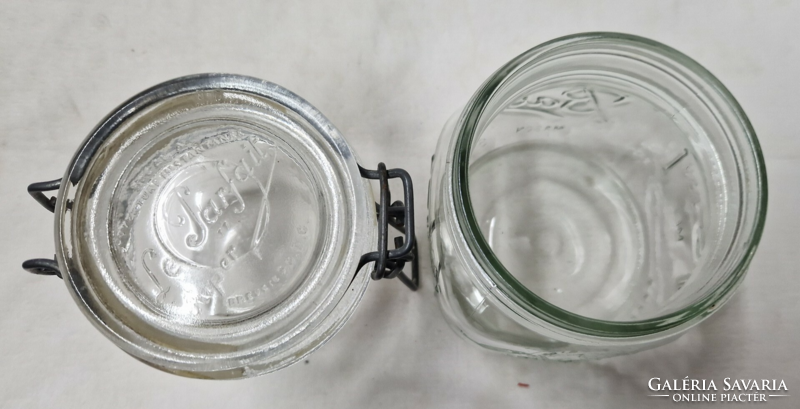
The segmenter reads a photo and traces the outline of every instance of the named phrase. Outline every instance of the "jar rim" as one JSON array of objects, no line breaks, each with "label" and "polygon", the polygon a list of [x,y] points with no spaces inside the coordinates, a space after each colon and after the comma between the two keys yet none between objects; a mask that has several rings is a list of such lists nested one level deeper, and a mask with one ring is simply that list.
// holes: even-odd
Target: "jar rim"
[{"label": "jar rim", "polygon": [[[500,68],[486,80],[466,105],[456,125],[456,139],[452,165],[452,193],[457,222],[468,247],[499,292],[526,313],[555,326],[586,335],[604,337],[632,337],[650,335],[692,322],[697,322],[728,299],[743,278],[760,240],[765,223],[767,204],[767,180],[763,155],[754,130],[742,108],[725,86],[710,72],[688,56],[659,42],[633,35],[609,32],[588,32],[561,37],[539,45],[521,54]],[[745,142],[754,163],[756,177],[754,181],[756,201],[755,218],[746,249],[723,279],[701,299],[676,311],[650,319],[635,321],[611,321],[591,318],[570,312],[547,301],[520,283],[505,267],[491,248],[480,227],[473,208],[469,188],[469,162],[473,140],[480,135],[478,126],[490,102],[500,89],[520,72],[534,66],[543,55],[553,53],[570,46],[587,43],[606,44],[623,44],[634,50],[645,50],[681,67],[699,77],[703,85],[720,98],[735,120],[734,124],[745,136]]]}]

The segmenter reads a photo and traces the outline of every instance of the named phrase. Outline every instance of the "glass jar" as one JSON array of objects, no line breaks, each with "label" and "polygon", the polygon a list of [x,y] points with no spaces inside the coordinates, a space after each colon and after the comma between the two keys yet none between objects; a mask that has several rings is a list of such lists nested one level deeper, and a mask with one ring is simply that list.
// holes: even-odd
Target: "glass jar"
[{"label": "glass jar", "polygon": [[[184,376],[221,379],[247,377],[277,370],[302,359],[333,336],[353,313],[370,279],[398,277],[414,290],[418,282],[414,234],[412,185],[406,172],[379,165],[375,172],[360,167],[346,140],[323,115],[303,99],[278,85],[252,78],[227,74],[203,74],[173,79],[145,91],[121,105],[97,126],[76,152],[62,179],[30,185],[29,192],[55,215],[56,260],[30,260],[22,266],[35,273],[62,276],[74,300],[92,323],[122,350],[156,368]],[[388,183],[388,178],[402,178],[405,201],[390,202]],[[396,240],[397,248],[386,247],[390,222],[409,238]],[[377,211],[367,179],[381,180],[381,196]],[[402,272],[406,261],[414,261],[411,279]],[[48,199],[42,192],[57,189],[57,197]],[[371,262],[371,274],[361,268]]]},{"label": "glass jar", "polygon": [[482,347],[517,355],[565,360],[608,357],[650,348],[673,340],[721,307],[741,282],[763,231],[767,200],[767,183],[763,159],[754,130],[737,102],[724,86],[705,69],[682,53],[644,38],[612,33],[588,33],[559,38],[527,51],[495,72],[443,129],[432,163],[432,177],[429,185],[428,220],[437,297],[446,320],[457,333]]}]

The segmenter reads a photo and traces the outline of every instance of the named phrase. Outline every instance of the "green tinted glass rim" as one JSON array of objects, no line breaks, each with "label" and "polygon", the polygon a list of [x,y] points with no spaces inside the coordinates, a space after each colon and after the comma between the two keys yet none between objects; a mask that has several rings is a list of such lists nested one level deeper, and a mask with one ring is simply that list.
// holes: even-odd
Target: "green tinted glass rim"
[{"label": "green tinted glass rim", "polygon": [[[645,38],[621,33],[594,32],[571,35],[552,40],[531,49],[515,58],[495,72],[476,92],[465,108],[456,127],[457,137],[452,165],[453,198],[458,222],[470,250],[501,292],[529,313],[551,324],[581,334],[603,337],[636,337],[658,333],[696,320],[706,316],[725,302],[744,277],[762,235],[766,214],[768,193],[766,170],[761,148],[752,125],[738,102],[722,83],[701,65],[682,53],[665,45]],[[490,100],[505,82],[520,69],[531,63],[544,52],[579,43],[623,44],[656,53],[689,70],[700,77],[711,92],[718,94],[730,108],[747,138],[748,145],[755,164],[757,197],[754,227],[748,241],[749,247],[740,257],[735,266],[715,289],[693,304],[672,313],[650,319],[637,321],[609,321],[590,318],[572,313],[546,301],[521,284],[503,265],[490,247],[479,226],[471,201],[469,189],[469,159],[477,126]]]}]

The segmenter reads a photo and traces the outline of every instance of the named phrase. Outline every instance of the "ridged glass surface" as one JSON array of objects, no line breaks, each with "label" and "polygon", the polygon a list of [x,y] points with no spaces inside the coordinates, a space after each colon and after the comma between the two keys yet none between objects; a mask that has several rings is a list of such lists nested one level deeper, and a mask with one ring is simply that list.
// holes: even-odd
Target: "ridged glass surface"
[{"label": "ridged glass surface", "polygon": [[648,318],[663,312],[686,283],[703,272],[702,267],[726,222],[728,200],[715,146],[703,134],[692,114],[677,107],[654,87],[649,92],[623,77],[610,81],[609,76],[574,75],[531,88],[515,99],[485,128],[473,152],[469,182],[472,204],[483,234],[497,257],[522,285],[555,306],[590,318],[624,321]]},{"label": "ridged glass surface", "polygon": [[307,274],[317,256],[325,207],[319,201],[318,183],[298,153],[282,139],[239,123],[220,120],[202,120],[165,131],[141,149],[127,168],[112,197],[111,234],[115,260],[129,287],[143,300],[170,319],[227,320],[269,308],[283,300]]},{"label": "ridged glass surface", "polygon": [[429,194],[429,230],[439,300],[448,322],[460,335],[490,349],[519,355],[564,360],[605,357],[634,352],[670,341],[718,309],[741,282],[763,228],[766,206],[766,178],[756,136],[739,105],[717,79],[696,63],[673,49],[646,39],[615,33],[588,33],[561,38],[535,48],[515,58],[486,81],[466,107],[446,124],[434,156]]}]

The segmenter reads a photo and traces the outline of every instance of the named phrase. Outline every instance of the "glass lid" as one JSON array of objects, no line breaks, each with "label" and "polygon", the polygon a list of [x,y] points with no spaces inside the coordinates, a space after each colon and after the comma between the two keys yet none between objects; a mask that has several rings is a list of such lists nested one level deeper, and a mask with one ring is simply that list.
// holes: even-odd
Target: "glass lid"
[{"label": "glass lid", "polygon": [[122,105],[97,127],[76,155],[62,183],[56,221],[59,262],[69,289],[95,324],[129,354],[167,371],[202,377],[242,377],[274,370],[296,361],[328,339],[349,316],[366,287],[368,274],[355,274],[359,257],[374,248],[377,228],[372,194],[345,139],[314,107],[282,87],[252,78],[223,74],[205,74],[176,79],[151,88]]}]

